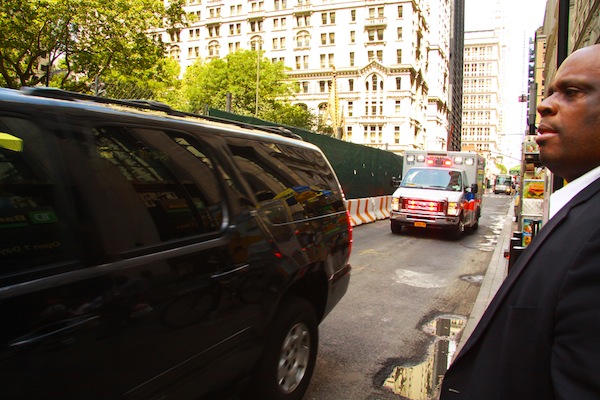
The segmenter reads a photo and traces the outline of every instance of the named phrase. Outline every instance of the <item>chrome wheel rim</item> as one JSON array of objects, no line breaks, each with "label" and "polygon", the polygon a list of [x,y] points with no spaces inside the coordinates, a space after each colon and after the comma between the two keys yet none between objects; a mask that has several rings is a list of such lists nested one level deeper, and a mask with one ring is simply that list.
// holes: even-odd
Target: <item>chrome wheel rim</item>
[{"label": "chrome wheel rim", "polygon": [[306,373],[310,356],[310,333],[307,326],[303,323],[296,323],[290,330],[286,336],[283,343],[278,368],[278,384],[281,390],[286,393],[290,393],[294,391],[302,381]]}]

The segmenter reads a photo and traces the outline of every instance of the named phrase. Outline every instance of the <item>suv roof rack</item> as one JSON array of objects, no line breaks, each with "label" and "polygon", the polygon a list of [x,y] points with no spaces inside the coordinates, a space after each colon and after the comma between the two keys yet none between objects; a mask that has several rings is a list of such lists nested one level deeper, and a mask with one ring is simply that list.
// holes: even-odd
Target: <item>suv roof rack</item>
[{"label": "suv roof rack", "polygon": [[176,110],[164,103],[152,100],[138,99],[115,99],[102,97],[63,90],[54,88],[42,87],[25,87],[21,90],[29,95],[40,97],[74,101],[77,100],[88,101],[103,104],[112,104],[132,107],[145,110],[160,111],[172,116],[201,118],[210,121],[223,123],[237,126],[248,129],[257,129],[269,133],[277,134],[282,136],[299,140],[304,140],[301,136],[294,133],[288,129],[280,126],[257,125],[249,123],[211,116],[192,113]]}]

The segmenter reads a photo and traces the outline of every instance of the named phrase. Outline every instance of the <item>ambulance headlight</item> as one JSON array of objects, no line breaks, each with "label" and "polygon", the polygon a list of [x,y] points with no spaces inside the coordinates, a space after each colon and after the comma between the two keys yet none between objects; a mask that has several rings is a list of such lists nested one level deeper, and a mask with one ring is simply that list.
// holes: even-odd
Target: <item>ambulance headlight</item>
[{"label": "ambulance headlight", "polygon": [[393,200],[392,201],[391,208],[394,211],[399,211],[400,207],[400,199],[395,197],[391,199]]},{"label": "ambulance headlight", "polygon": [[447,215],[452,216],[458,216],[460,213],[460,207],[459,203],[455,202],[449,202],[448,204],[447,211]]}]

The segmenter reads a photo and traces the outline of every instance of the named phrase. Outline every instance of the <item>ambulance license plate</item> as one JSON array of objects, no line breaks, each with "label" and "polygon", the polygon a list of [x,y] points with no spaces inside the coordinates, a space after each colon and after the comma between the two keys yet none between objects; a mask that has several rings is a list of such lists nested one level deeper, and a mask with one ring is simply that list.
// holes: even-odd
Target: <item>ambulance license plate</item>
[{"label": "ambulance license plate", "polygon": [[426,227],[426,223],[424,222],[414,222],[414,227],[424,228]]}]

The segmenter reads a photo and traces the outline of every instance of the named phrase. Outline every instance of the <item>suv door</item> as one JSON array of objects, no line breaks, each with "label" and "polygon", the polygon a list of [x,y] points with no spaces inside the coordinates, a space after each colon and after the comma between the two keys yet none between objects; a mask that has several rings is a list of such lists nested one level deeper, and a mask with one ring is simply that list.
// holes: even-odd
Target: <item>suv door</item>
[{"label": "suv door", "polygon": [[[218,160],[195,143],[194,152],[164,131],[97,122],[85,127],[54,126],[49,121],[41,128],[26,119],[6,117],[0,130],[24,141],[22,153],[0,148],[3,166],[0,199],[6,229],[0,230],[1,243],[8,243],[1,252],[0,337],[3,345],[0,360],[4,398],[144,398],[170,393],[176,398],[195,398],[230,380],[253,359],[247,346],[254,338],[252,327],[257,311],[255,296],[237,296],[247,266],[244,256],[245,237],[262,237],[250,222],[239,221],[245,235],[226,234],[229,214],[228,194],[236,189],[224,186]],[[245,290],[250,293],[261,284],[246,279]],[[26,218],[28,223],[8,224],[11,220]]]}]

